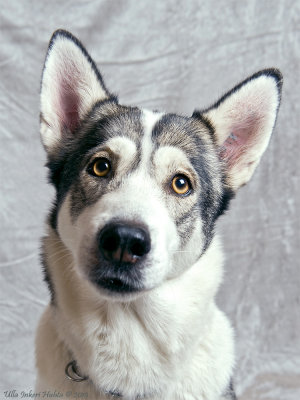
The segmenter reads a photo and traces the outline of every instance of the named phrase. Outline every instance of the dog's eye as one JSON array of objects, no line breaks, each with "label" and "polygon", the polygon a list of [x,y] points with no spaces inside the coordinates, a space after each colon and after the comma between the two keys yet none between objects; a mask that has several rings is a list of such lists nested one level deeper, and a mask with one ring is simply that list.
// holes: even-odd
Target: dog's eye
[{"label": "dog's eye", "polygon": [[88,172],[98,177],[104,177],[110,172],[111,168],[110,162],[105,158],[101,158],[94,160],[94,161],[90,166],[88,170]]},{"label": "dog's eye", "polygon": [[191,191],[191,187],[189,179],[183,175],[177,175],[172,179],[171,186],[172,188],[175,193],[181,195],[188,195]]}]

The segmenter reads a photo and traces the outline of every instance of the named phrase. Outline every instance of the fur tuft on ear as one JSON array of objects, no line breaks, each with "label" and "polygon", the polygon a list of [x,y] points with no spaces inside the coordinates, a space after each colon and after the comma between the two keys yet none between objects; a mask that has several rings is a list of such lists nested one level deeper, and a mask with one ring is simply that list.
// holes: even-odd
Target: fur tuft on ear
[{"label": "fur tuft on ear", "polygon": [[[279,70],[273,69],[266,69],[255,74],[242,82],[225,95],[216,103],[212,107],[199,114],[210,122],[214,128],[214,134],[215,140],[219,148],[219,157],[224,160],[228,178],[228,182],[234,191],[248,182],[260,160],[269,142],[275,122],[280,101],[282,82],[282,76]],[[195,117],[199,112],[194,113]]]},{"label": "fur tuft on ear", "polygon": [[96,102],[105,100],[111,96],[105,86],[102,78],[95,64],[81,43],[73,35],[66,31],[57,29],[54,33],[50,41],[43,71],[41,87],[41,131],[42,141],[47,151],[51,152],[63,137],[71,137],[79,126],[80,122],[91,109]]}]

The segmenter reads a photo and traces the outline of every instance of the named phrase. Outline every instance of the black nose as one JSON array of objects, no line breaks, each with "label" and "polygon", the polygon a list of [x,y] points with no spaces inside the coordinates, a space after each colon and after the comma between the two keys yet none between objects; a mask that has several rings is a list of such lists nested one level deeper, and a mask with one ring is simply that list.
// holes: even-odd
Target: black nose
[{"label": "black nose", "polygon": [[106,260],[133,264],[135,263],[149,252],[151,247],[150,237],[148,231],[144,228],[123,223],[112,223],[107,225],[100,231],[98,244],[101,252]]}]

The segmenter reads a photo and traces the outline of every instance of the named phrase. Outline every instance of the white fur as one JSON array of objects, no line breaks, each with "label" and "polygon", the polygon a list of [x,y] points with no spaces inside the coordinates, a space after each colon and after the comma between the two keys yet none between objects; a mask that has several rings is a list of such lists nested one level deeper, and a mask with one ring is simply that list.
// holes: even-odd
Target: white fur
[{"label": "white fur", "polygon": [[[205,255],[194,265],[180,277],[167,281],[156,289],[129,303],[105,301],[87,280],[80,277],[74,265],[74,258],[50,228],[46,246],[47,252],[57,294],[57,307],[48,306],[41,320],[37,336],[37,365],[40,377],[37,384],[37,391],[56,390],[65,393],[70,390],[90,393],[88,399],[104,400],[108,397],[100,394],[102,390],[120,389],[125,395],[125,399],[132,400],[139,393],[153,394],[152,399],[162,400],[219,399],[232,373],[233,361],[233,344],[232,331],[227,319],[217,308],[214,302],[214,297],[222,276],[222,257],[217,237],[213,242]],[[64,375],[64,368],[74,357],[83,371],[94,383],[87,382],[77,383],[68,381]]]},{"label": "white fur", "polygon": [[152,132],[155,125],[161,118],[163,115],[163,113],[155,113],[150,110],[143,109],[143,114],[142,119],[143,123],[143,127],[142,154],[142,159],[141,170],[147,170],[150,166],[150,157],[153,151]]}]

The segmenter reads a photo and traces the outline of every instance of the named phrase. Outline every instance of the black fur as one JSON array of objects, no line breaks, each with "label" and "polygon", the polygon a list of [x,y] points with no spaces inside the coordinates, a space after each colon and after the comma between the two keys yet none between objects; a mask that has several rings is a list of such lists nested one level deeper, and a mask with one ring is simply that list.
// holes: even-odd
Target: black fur
[{"label": "black fur", "polygon": [[192,115],[192,118],[194,118],[201,122],[202,123],[207,127],[208,131],[211,136],[212,140],[215,141],[215,134],[214,136],[215,131],[213,126],[209,119],[202,115],[200,111],[195,110]]},{"label": "black fur", "polygon": [[230,202],[230,200],[234,198],[235,196],[235,192],[229,187],[224,185],[223,190],[224,188],[221,200],[219,204],[219,208],[216,210],[215,219],[222,215],[228,210]]},{"label": "black fur", "polygon": [[40,252],[40,257],[44,279],[48,287],[49,292],[50,294],[50,298],[51,304],[54,304],[55,302],[55,289],[54,284],[52,280],[51,274],[49,269],[48,264],[46,257],[46,253],[44,248],[44,244],[42,244],[41,253]]},{"label": "black fur", "polygon": [[234,388],[233,379],[231,379],[227,390],[225,394],[223,395],[227,398],[225,399],[232,400],[237,400],[237,399]]}]

